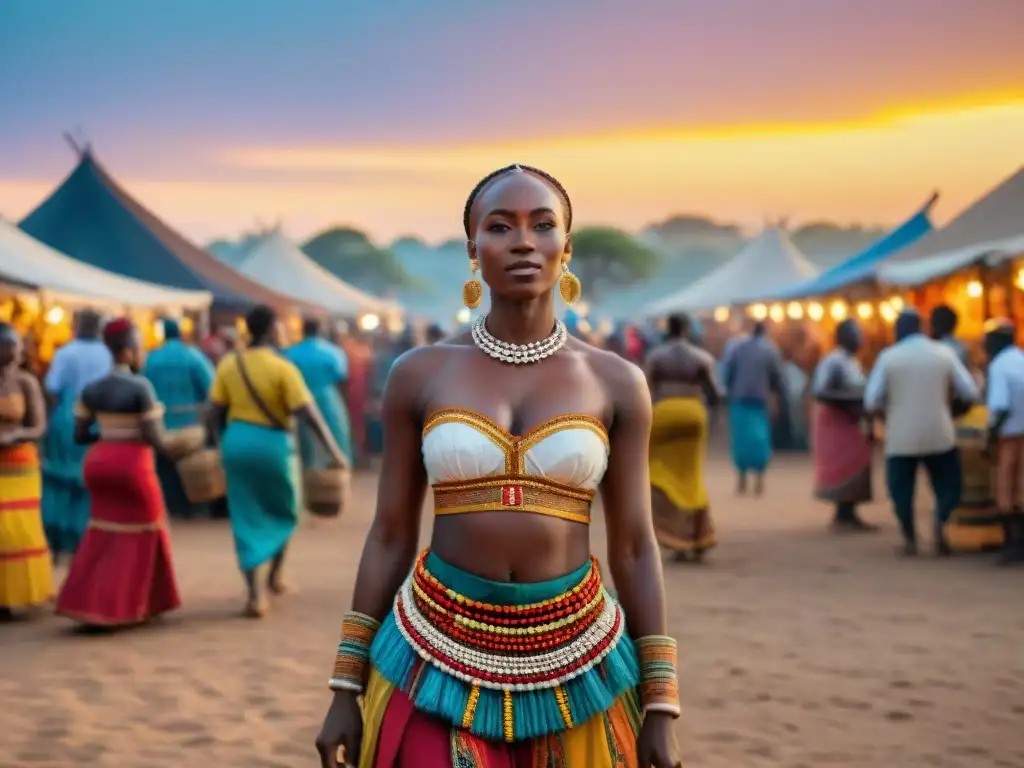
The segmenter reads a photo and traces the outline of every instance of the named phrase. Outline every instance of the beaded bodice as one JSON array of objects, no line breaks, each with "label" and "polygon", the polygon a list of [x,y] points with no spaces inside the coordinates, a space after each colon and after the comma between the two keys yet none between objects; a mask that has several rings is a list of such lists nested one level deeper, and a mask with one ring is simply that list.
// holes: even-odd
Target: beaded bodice
[{"label": "beaded bodice", "polygon": [[433,412],[424,425],[422,443],[423,461],[433,487],[436,514],[454,514],[505,509],[549,515],[577,522],[589,522],[590,503],[607,467],[609,444],[607,431],[598,419],[587,415],[569,414],[544,421],[521,435],[514,435],[483,414],[463,408],[446,408]]}]

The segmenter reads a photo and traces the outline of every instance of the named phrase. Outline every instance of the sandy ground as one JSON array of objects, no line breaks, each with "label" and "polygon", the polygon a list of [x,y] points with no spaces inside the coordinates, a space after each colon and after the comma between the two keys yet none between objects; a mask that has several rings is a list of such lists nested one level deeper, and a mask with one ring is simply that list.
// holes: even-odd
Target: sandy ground
[{"label": "sandy ground", "polygon": [[[856,766],[875,768],[1024,766],[1024,570],[998,571],[987,557],[908,561],[893,557],[897,536],[886,506],[876,503],[866,515],[885,526],[881,534],[837,537],[826,532],[827,509],[809,499],[810,468],[806,458],[783,459],[773,467],[765,499],[734,499],[729,468],[723,459],[713,459],[708,474],[722,544],[705,566],[666,566],[670,629],[679,638],[684,715],[679,725],[686,766],[726,768]],[[325,687],[342,612],[349,602],[356,561],[373,506],[376,479],[366,474],[356,479],[357,503],[341,522],[307,521],[294,544],[289,581],[296,588],[263,623],[239,619],[241,588],[226,524],[175,525],[173,550],[186,607],[157,625],[110,636],[85,636],[72,632],[68,623],[50,616],[0,627],[0,768],[84,765],[140,768],[227,766],[286,768],[317,765],[313,740],[330,697]],[[603,529],[595,525],[596,549],[604,552]]]}]

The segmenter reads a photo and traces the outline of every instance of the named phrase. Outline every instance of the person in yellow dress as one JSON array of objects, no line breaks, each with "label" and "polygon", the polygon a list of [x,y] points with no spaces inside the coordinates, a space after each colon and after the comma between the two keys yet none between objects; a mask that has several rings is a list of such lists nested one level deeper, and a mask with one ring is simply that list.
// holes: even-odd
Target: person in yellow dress
[{"label": "person in yellow dress", "polygon": [[40,385],[33,375],[19,368],[23,350],[20,336],[9,323],[0,323],[0,618],[10,617],[19,611],[46,603],[53,595],[52,565],[41,516],[41,468],[36,443],[46,431],[46,409]]},{"label": "person in yellow dress", "polygon": [[[301,508],[301,477],[294,433],[294,417],[301,416],[323,444],[333,466],[346,466],[346,461],[322,417],[298,369],[279,353],[285,337],[283,327],[272,308],[258,305],[245,316],[250,342],[248,349],[231,352],[220,360],[210,392],[209,430],[224,431],[220,443],[227,488],[228,507],[238,560],[249,590],[244,614],[252,618],[262,618],[267,608],[264,587],[273,595],[286,591],[281,576],[286,548],[297,524]],[[265,585],[260,575],[266,570]]]}]

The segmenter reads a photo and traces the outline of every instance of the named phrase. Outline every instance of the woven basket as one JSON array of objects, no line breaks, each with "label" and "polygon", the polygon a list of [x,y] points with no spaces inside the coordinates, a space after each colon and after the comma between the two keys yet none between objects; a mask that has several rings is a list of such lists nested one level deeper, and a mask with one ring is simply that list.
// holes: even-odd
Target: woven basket
[{"label": "woven basket", "polygon": [[305,506],[313,514],[320,517],[337,517],[342,514],[350,494],[350,471],[346,468],[332,468],[328,469],[304,469],[303,474],[303,490]]},{"label": "woven basket", "polygon": [[177,462],[176,466],[187,499],[192,503],[205,503],[221,498],[226,494],[226,482],[219,451],[212,448],[205,448],[193,453]]},{"label": "woven basket", "polygon": [[205,430],[200,426],[193,426],[167,432],[166,439],[166,455],[172,460],[176,462],[203,449],[206,442]]}]

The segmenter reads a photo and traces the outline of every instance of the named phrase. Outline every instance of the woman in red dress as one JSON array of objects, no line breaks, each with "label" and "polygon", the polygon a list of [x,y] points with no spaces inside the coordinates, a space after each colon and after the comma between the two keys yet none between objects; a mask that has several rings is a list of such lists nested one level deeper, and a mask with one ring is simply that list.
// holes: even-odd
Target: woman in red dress
[{"label": "woman in red dress", "polygon": [[143,359],[141,335],[127,318],[108,322],[103,334],[116,366],[108,376],[84,388],[76,408],[75,441],[94,444],[86,456],[82,473],[91,499],[89,524],[57,601],[57,613],[90,626],[114,627],[138,624],[180,606],[166,524],[166,510],[156,472],[153,449],[164,450],[163,411],[148,380],[137,374]]}]

